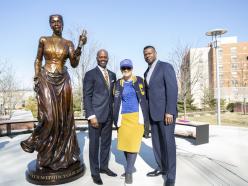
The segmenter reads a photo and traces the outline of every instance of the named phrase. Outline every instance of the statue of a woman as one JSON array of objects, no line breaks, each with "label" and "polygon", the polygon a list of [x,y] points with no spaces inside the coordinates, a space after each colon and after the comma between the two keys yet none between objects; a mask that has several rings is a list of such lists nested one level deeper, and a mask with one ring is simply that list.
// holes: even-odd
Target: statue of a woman
[{"label": "statue of a woman", "polygon": [[[79,44],[76,50],[74,50],[74,46],[72,42],[63,38],[62,36],[63,24],[63,19],[61,15],[51,15],[49,20],[51,29],[53,30],[52,36],[40,38],[39,43],[37,56],[35,62],[35,75],[34,79],[35,85],[35,90],[37,94],[38,108],[38,119],[39,123],[29,138],[21,142],[21,146],[24,151],[31,153],[35,151],[38,152],[36,164],[36,169],[39,170],[47,169],[56,170],[68,168],[71,165],[79,161],[80,151],[76,136],[73,109],[73,99],[72,94],[71,81],[65,65],[66,60],[69,58],[71,66],[75,68],[78,64],[80,59],[82,45],[86,44],[87,39],[85,30],[79,38]],[[45,59],[45,63],[42,67],[42,62],[43,56]]]}]

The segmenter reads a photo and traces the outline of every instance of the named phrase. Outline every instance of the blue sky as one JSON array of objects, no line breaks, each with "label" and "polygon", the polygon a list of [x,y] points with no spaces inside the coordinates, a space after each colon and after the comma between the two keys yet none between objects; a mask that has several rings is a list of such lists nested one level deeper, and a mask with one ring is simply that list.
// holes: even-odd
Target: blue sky
[{"label": "blue sky", "polygon": [[0,2],[0,21],[1,25],[0,34],[0,60],[6,60],[13,66],[21,85],[25,87],[32,87],[31,83],[34,72],[34,62],[36,55],[39,36],[48,36],[52,33],[49,25],[48,18],[50,14],[57,13],[63,15],[64,21],[64,27],[63,38],[71,39],[68,33],[69,29],[80,27],[86,28],[88,32],[89,41],[95,41],[99,43],[101,47],[107,49],[110,55],[116,59],[118,64],[121,59],[130,58],[134,63],[134,70],[137,75],[142,75],[147,66],[143,58],[142,50],[144,46],[150,44],[155,46],[157,50],[159,59],[166,61],[170,52],[177,47],[179,43],[188,44],[194,47],[204,47],[212,39],[205,36],[206,31],[216,28],[225,28],[229,32],[224,36],[238,36],[238,41],[248,41],[248,25],[247,27],[248,16],[247,9],[248,1],[244,0],[176,0],[171,1],[165,0],[103,0],[42,0],[38,1],[30,0],[6,0]]}]

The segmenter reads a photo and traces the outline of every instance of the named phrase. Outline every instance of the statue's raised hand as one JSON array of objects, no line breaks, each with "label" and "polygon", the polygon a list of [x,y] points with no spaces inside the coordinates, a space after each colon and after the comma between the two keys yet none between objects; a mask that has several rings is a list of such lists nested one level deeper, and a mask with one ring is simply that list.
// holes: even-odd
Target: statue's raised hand
[{"label": "statue's raised hand", "polygon": [[87,43],[87,31],[85,30],[83,30],[81,35],[79,37],[79,42],[78,47],[83,48],[81,47]]}]

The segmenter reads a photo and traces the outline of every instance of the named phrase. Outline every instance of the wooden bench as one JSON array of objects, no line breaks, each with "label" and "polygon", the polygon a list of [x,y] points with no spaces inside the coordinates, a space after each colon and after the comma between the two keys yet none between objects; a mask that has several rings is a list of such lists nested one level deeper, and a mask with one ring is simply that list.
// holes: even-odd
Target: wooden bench
[{"label": "wooden bench", "polygon": [[[8,136],[12,135],[12,126],[15,125],[27,124],[31,124],[31,128],[32,130],[35,126],[35,123],[38,122],[37,119],[33,118],[35,119],[26,120],[20,119],[22,120],[4,120],[0,121],[0,126],[4,126],[5,124],[6,128],[6,133],[4,134],[0,134],[0,136],[6,135]],[[29,128],[28,131],[31,131]]]},{"label": "wooden bench", "polygon": [[178,130],[176,125],[175,133],[176,136],[188,137],[194,139],[194,144],[197,145],[198,145],[210,142],[209,141],[209,124],[200,122],[195,122],[191,121],[187,122],[179,121],[177,119],[176,124],[177,125],[180,126],[193,127],[193,130],[185,130],[185,127],[178,127],[179,128]]},{"label": "wooden bench", "polygon": [[[6,136],[4,135],[11,136],[13,134],[12,129],[12,127],[13,125],[28,124],[32,123],[32,127],[31,127],[32,129],[35,128],[36,124],[38,121],[35,117],[34,119],[28,120],[1,120],[0,122],[0,126],[4,126],[5,124],[6,128],[6,133],[0,133],[0,136]],[[75,118],[75,121],[79,123],[84,123],[88,120],[84,118]],[[33,130],[27,129],[25,129],[25,132],[30,132]],[[24,132],[23,130],[22,132]]]}]

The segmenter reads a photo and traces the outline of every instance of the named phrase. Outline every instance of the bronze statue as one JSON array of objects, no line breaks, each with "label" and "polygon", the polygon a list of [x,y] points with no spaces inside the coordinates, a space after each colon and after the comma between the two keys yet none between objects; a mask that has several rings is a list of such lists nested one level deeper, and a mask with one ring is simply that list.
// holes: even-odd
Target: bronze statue
[{"label": "bronze statue", "polygon": [[[61,15],[51,15],[49,20],[51,29],[53,30],[52,36],[40,38],[39,43],[37,56],[35,62],[35,66],[34,89],[37,93],[38,109],[38,124],[29,138],[21,142],[21,146],[24,151],[31,153],[35,151],[38,152],[36,164],[36,170],[41,171],[44,169],[52,170],[56,171],[57,170],[65,169],[77,162],[80,162],[80,151],[76,136],[73,109],[73,99],[72,94],[71,81],[65,65],[67,59],[69,58],[71,66],[75,68],[79,63],[82,47],[87,41],[86,33],[85,29],[79,38],[79,43],[76,51],[72,42],[63,38],[62,36],[63,24],[63,19]],[[42,62],[43,56],[45,59],[45,63],[42,68]]]}]

